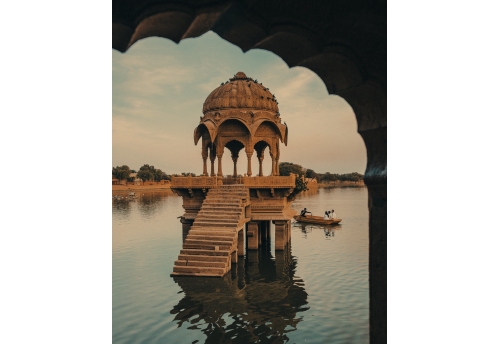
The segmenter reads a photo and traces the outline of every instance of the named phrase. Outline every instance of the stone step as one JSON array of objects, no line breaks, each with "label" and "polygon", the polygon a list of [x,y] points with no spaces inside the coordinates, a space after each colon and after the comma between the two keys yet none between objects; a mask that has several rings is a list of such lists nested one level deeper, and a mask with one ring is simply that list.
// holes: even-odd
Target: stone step
[{"label": "stone step", "polygon": [[243,209],[242,207],[233,207],[215,206],[209,206],[205,207],[202,207],[199,212],[210,212],[237,213],[241,213]]},{"label": "stone step", "polygon": [[216,213],[206,212],[202,214],[200,214],[195,218],[211,218],[230,219],[239,219],[241,215],[242,214],[232,214]]},{"label": "stone step", "polygon": [[229,250],[219,251],[212,250],[194,249],[181,249],[181,254],[198,255],[206,255],[211,256],[209,255],[218,256],[228,256],[230,255]]},{"label": "stone step", "polygon": [[[199,240],[216,241],[220,241],[228,243],[228,242],[232,242],[238,239],[238,237],[235,232],[234,235],[229,236],[219,235],[214,235],[214,233],[210,232],[205,232],[204,234],[200,234],[188,233],[186,240]],[[207,239],[202,239],[205,238]]]},{"label": "stone step", "polygon": [[194,224],[198,226],[206,227],[210,227],[214,228],[221,227],[234,228],[238,227],[238,223],[236,222],[229,223],[228,221],[227,223],[217,222],[200,221],[196,222],[195,220]]},{"label": "stone step", "polygon": [[232,242],[234,241],[236,237],[235,235],[225,236],[219,236],[213,235],[210,233],[206,233],[203,235],[198,235],[189,233],[186,238],[186,240],[190,239],[191,240],[210,240],[228,242]]},{"label": "stone step", "polygon": [[199,211],[197,216],[200,215],[208,214],[217,215],[223,215],[238,216],[242,214],[243,213],[242,208],[237,208],[231,209],[225,208],[219,207],[221,208],[213,208],[215,209],[207,208],[203,208]]},{"label": "stone step", "polygon": [[215,262],[228,263],[230,258],[229,256],[223,256],[205,255],[201,255],[181,254],[178,256],[178,260],[196,261],[211,262]]},{"label": "stone step", "polygon": [[223,214],[236,215],[240,215],[242,212],[243,208],[236,208],[232,209],[222,208],[214,208],[212,209],[209,207],[205,208],[202,208],[198,213],[198,215],[205,214]]},{"label": "stone step", "polygon": [[182,276],[187,277],[187,276],[196,277],[223,277],[225,274],[221,276],[220,274],[216,274],[200,273],[179,272],[178,272],[173,272],[169,275],[172,277],[178,276]]},{"label": "stone step", "polygon": [[208,250],[212,250],[216,251],[220,250],[225,251],[229,251],[232,249],[233,245],[216,245],[201,243],[184,243],[183,245],[183,249],[191,249]]},{"label": "stone step", "polygon": [[228,238],[228,240],[232,240],[237,237],[237,232],[233,231],[232,229],[228,230],[221,229],[215,228],[207,228],[209,229],[198,230],[194,230],[194,232],[190,232],[189,235],[192,235],[196,237],[200,236],[201,237],[208,237],[213,238],[211,237],[220,238]]},{"label": "stone step", "polygon": [[242,213],[232,213],[228,214],[228,213],[219,212],[215,213],[210,211],[204,211],[203,213],[196,215],[198,216],[194,219],[196,220],[196,218],[204,218],[202,217],[217,218],[225,219],[229,218],[238,219],[242,216]]},{"label": "stone step", "polygon": [[200,229],[194,228],[193,229],[193,225],[188,233],[188,235],[205,235],[224,236],[228,236],[233,237],[237,232],[233,229],[227,229],[221,228],[223,229],[214,228],[202,229],[200,226]]},{"label": "stone step", "polygon": [[210,267],[206,267],[184,266],[175,266],[174,264],[174,272],[183,273],[195,273],[199,274],[203,273],[204,274],[212,274],[221,276],[223,275],[227,272],[225,268]]},{"label": "stone step", "polygon": [[235,221],[236,222],[240,219],[241,215],[231,215],[211,214],[200,214],[195,218],[198,220],[219,220],[223,222],[231,222]]},{"label": "stone step", "polygon": [[190,238],[186,238],[185,242],[184,240],[184,245],[187,244],[198,244],[202,245],[202,244],[218,246],[232,246],[235,241],[235,237],[231,240],[212,240],[214,239],[203,240],[196,238],[194,239]]},{"label": "stone step", "polygon": [[206,219],[202,219],[204,220],[195,221],[194,224],[198,226],[217,227],[217,226],[222,227],[237,227],[239,223],[239,221],[235,220],[231,222],[223,221],[212,220]]},{"label": "stone step", "polygon": [[176,260],[173,265],[180,266],[192,266],[209,267],[226,268],[227,266],[227,262],[220,262],[206,261],[186,260]]},{"label": "stone step", "polygon": [[212,208],[217,208],[236,209],[241,209],[241,207],[239,204],[223,202],[221,201],[222,202],[203,203],[203,206],[202,204],[201,209]]},{"label": "stone step", "polygon": [[220,198],[226,198],[234,200],[238,200],[241,199],[246,198],[249,196],[247,194],[229,193],[211,193],[207,194],[205,199]]},{"label": "stone step", "polygon": [[229,200],[224,199],[218,200],[214,200],[208,201],[202,204],[202,208],[209,206],[223,207],[234,208],[240,208],[240,202],[232,202]]},{"label": "stone step", "polygon": [[196,218],[193,224],[195,224],[197,222],[208,222],[212,223],[214,222],[227,223],[236,223],[238,222],[240,218],[239,216],[237,217],[230,218],[217,216],[212,217],[204,216],[200,216]]},{"label": "stone step", "polygon": [[248,189],[241,185],[232,185],[210,189],[183,244],[183,248],[174,266],[174,270],[171,276],[215,276],[220,277],[226,274],[231,268],[231,256],[230,252],[234,252],[237,246],[238,234],[237,229],[242,227],[245,222],[243,206],[250,201]]}]

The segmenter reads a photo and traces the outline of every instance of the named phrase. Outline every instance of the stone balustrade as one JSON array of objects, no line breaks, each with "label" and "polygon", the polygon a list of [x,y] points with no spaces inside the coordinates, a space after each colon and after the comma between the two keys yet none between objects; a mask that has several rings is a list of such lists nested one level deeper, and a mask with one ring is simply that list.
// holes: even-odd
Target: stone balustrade
[{"label": "stone balustrade", "polygon": [[264,176],[248,177],[248,176],[232,178],[213,176],[205,176],[191,177],[193,176],[181,177],[173,176],[172,179],[171,188],[214,188],[218,186],[240,184],[250,188],[294,188],[296,176],[292,174],[289,176]]}]

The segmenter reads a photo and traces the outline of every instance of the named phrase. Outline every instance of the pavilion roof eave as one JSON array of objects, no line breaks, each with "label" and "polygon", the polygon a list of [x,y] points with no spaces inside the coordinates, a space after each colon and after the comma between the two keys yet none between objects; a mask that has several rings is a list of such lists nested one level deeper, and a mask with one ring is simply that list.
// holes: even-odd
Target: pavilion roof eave
[{"label": "pavilion roof eave", "polygon": [[202,135],[202,126],[204,126],[207,130],[209,134],[211,142],[214,142],[216,134],[216,127],[214,123],[210,120],[205,120],[205,121],[201,123],[195,128],[194,133],[194,143],[196,146],[198,142]]},{"label": "pavilion roof eave", "polygon": [[285,125],[281,123],[276,123],[270,119],[264,118],[256,121],[253,126],[253,135],[254,135],[256,131],[261,124],[265,122],[268,122],[275,126],[276,130],[277,128],[279,133],[281,142],[282,142],[286,145],[287,145],[288,127]]}]

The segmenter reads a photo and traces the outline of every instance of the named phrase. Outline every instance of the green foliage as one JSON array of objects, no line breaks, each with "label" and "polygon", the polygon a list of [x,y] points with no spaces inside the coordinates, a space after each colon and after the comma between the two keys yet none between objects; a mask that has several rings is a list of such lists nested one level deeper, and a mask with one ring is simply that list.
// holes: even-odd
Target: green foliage
[{"label": "green foliage", "polygon": [[142,179],[140,180],[147,181],[154,180],[155,178],[155,170],[154,166],[151,166],[147,164],[144,164],[139,170],[139,172],[137,172],[137,178]]},{"label": "green foliage", "polygon": [[131,172],[129,167],[126,165],[122,165],[124,166],[120,166],[114,167],[112,169],[112,173],[115,177],[121,181],[121,180],[126,179],[129,177]]},{"label": "green foliage", "polygon": [[332,174],[329,172],[324,173],[326,174],[317,174],[317,178],[318,182],[329,183],[327,182],[344,181],[351,181],[355,182],[363,180],[363,175],[356,172],[354,172],[346,174]]},{"label": "green foliage", "polygon": [[162,180],[171,180],[172,176],[167,174],[160,169],[155,169],[153,165],[144,164],[139,170],[139,172],[137,172],[137,178],[139,178],[143,180],[144,181],[150,181],[150,180],[158,182]]},{"label": "green foliage", "polygon": [[287,162],[283,162],[279,164],[279,175],[282,176],[288,176],[292,173],[298,175],[304,175],[306,171],[307,170],[300,165],[292,163]]},{"label": "green foliage", "polygon": [[307,191],[308,189],[307,184],[308,184],[304,179],[303,181],[303,176],[296,176],[295,185],[294,191],[291,193],[289,197],[292,198],[296,196],[298,194],[303,191]]},{"label": "green foliage", "polygon": [[307,168],[305,175],[306,178],[317,178],[317,174],[314,170],[308,169]]},{"label": "green foliage", "polygon": [[161,180],[162,180],[163,175],[167,175],[162,171],[160,170],[162,169],[155,169],[153,173],[153,175],[154,181],[159,182]]}]

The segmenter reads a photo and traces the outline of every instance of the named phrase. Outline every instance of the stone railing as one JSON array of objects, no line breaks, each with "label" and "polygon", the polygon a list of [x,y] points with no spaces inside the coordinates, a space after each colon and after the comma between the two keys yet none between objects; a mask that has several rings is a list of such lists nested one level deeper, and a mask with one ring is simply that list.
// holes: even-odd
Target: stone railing
[{"label": "stone railing", "polygon": [[265,188],[269,187],[274,188],[288,188],[295,187],[295,180],[296,176],[292,174],[289,176],[279,176],[247,177],[227,178],[215,176],[204,176],[194,177],[190,176],[186,177],[180,177],[172,176],[171,188],[212,188],[223,185],[242,184],[247,187],[258,188]]},{"label": "stone railing", "polygon": [[261,177],[257,176],[258,177],[243,177],[243,184],[247,187],[264,188],[268,187],[277,188],[286,188],[295,187],[295,180],[296,176],[292,174],[293,175],[287,176],[265,176]]},{"label": "stone railing", "polygon": [[215,176],[204,176],[194,177],[190,176],[184,177],[180,177],[172,176],[171,188],[211,188],[216,187],[222,178]]}]

